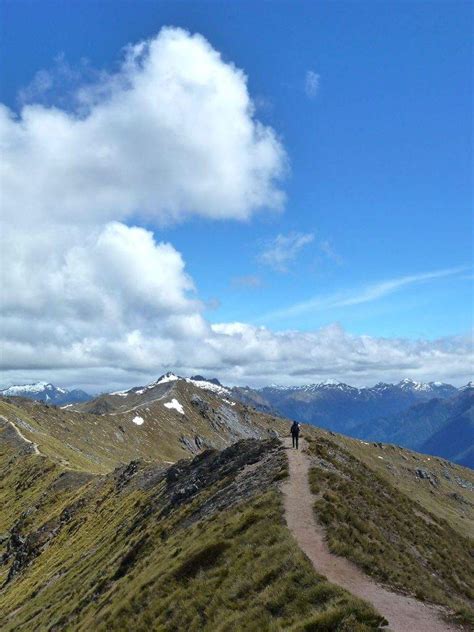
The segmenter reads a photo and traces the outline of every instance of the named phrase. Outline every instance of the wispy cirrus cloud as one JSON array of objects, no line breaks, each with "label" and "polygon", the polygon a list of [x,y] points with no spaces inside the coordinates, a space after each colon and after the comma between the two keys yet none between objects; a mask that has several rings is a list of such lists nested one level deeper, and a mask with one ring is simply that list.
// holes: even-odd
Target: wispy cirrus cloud
[{"label": "wispy cirrus cloud", "polygon": [[263,283],[262,278],[256,275],[246,275],[242,276],[238,276],[233,278],[231,283],[233,287],[245,288],[249,288],[254,289],[262,287]]},{"label": "wispy cirrus cloud", "polygon": [[335,249],[331,241],[326,239],[321,241],[320,241],[318,245],[319,249],[326,258],[330,260],[339,265],[343,264],[343,259]]},{"label": "wispy cirrus cloud", "polygon": [[305,82],[304,87],[306,96],[311,99],[314,99],[317,95],[319,90],[320,80],[320,75],[312,70],[307,70],[305,77]]},{"label": "wispy cirrus cloud", "polygon": [[335,308],[341,308],[375,301],[400,290],[404,288],[442,278],[459,275],[465,273],[467,268],[463,266],[399,277],[364,286],[344,292],[339,292],[324,296],[317,296],[305,301],[265,314],[258,318],[258,322],[271,322],[317,310],[327,310]]},{"label": "wispy cirrus cloud", "polygon": [[279,272],[286,272],[289,266],[297,257],[304,247],[314,241],[314,233],[291,232],[287,234],[279,234],[274,238],[264,241],[262,250],[258,257],[259,262]]}]

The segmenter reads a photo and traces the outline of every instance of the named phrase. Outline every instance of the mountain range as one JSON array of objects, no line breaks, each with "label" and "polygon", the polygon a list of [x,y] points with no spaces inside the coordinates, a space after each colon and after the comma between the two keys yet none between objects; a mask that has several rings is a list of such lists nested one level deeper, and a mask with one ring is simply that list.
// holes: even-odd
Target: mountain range
[{"label": "mountain range", "polygon": [[[427,456],[396,446],[356,439],[310,425],[301,427],[306,453],[287,450],[290,421],[240,402],[236,390],[199,376],[185,379],[169,373],[149,384],[96,397],[90,401],[60,407],[21,397],[0,397],[0,629],[5,630],[156,630],[225,631],[321,630],[370,632],[384,629],[387,615],[392,630],[404,630],[405,607],[450,618],[431,630],[467,630],[473,618],[474,578],[469,572],[474,524],[474,472],[441,458]],[[302,551],[292,521],[298,526],[303,501],[316,518],[314,537],[323,528],[330,558],[364,574],[371,591],[363,596],[337,573],[326,578]],[[311,488],[304,483],[298,463],[307,463]],[[385,609],[385,599],[400,605],[397,609]],[[297,501],[293,514],[288,499]]]},{"label": "mountain range", "polygon": [[89,394],[82,390],[78,389],[70,390],[58,387],[46,382],[36,382],[36,383],[21,385],[13,385],[7,388],[0,390],[0,396],[7,397],[23,397],[59,406],[87,401],[92,398]]},{"label": "mountain range", "polygon": [[[270,386],[258,389],[238,388],[231,389],[234,396],[258,409],[366,440],[388,442],[446,457],[469,467],[474,467],[474,428],[472,424],[474,389],[471,383],[459,389],[451,385],[439,382],[421,383],[406,379],[396,384],[379,383],[369,388],[358,388],[331,380],[322,383],[295,387]],[[463,440],[458,452],[453,451],[458,444],[453,439],[461,433]],[[453,435],[449,447],[446,438],[447,434]]]},{"label": "mountain range", "polygon": [[396,384],[379,383],[372,387],[358,388],[333,380],[327,380],[321,383],[289,387],[274,385],[257,389],[246,387],[225,388],[217,378],[208,378],[198,375],[183,379],[170,372],[150,384],[94,397],[80,390],[68,390],[43,382],[27,385],[12,386],[0,392],[4,396],[20,396],[61,406],[83,403],[82,411],[101,414],[125,410],[132,402],[147,401],[160,397],[165,384],[180,380],[205,388],[209,391],[230,397],[263,413],[292,419],[366,440],[387,442],[445,457],[474,469],[473,387],[472,382],[460,388],[441,382],[423,383],[405,379]]},{"label": "mountain range", "polygon": [[372,387],[359,388],[331,380],[322,383],[293,387],[271,386],[258,389],[242,388],[234,389],[234,392],[250,403],[254,402],[258,406],[276,410],[284,416],[331,429],[336,431],[347,432],[361,424],[372,419],[397,413],[417,403],[427,401],[434,398],[446,398],[454,395],[459,391],[454,386],[438,382],[425,384],[406,379],[397,384],[379,383]]}]

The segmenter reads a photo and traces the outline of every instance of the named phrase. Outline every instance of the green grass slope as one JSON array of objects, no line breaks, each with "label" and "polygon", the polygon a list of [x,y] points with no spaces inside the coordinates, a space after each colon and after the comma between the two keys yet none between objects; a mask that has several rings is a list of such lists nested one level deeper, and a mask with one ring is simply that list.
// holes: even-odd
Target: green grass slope
[{"label": "green grass slope", "polygon": [[[412,595],[419,599],[446,606],[462,621],[474,623],[474,575],[472,561],[474,554],[474,541],[458,532],[444,519],[416,500],[416,496],[403,493],[384,475],[379,474],[330,438],[319,436],[308,439],[313,462],[310,477],[311,486],[315,497],[315,511],[318,519],[326,528],[328,545],[332,552],[347,557],[376,579],[404,593]],[[383,449],[384,456],[390,447]]]},{"label": "green grass slope", "polygon": [[462,536],[471,537],[474,532],[474,471],[451,462],[443,458],[415,452],[395,445],[379,443],[371,443],[321,430],[305,428],[305,433],[308,437],[327,439],[351,455],[398,490],[421,505],[425,510],[444,520]]},{"label": "green grass slope", "polygon": [[167,468],[135,461],[104,476],[73,472],[43,456],[37,456],[5,427],[0,433],[0,628],[4,631],[79,630],[110,631],[147,630],[233,631],[316,630],[363,632],[380,629],[382,621],[373,609],[317,575],[290,535],[284,523],[278,483],[286,474],[286,458],[277,441],[240,441],[222,452],[210,451]]},{"label": "green grass slope", "polygon": [[[104,474],[134,459],[141,459],[149,462],[169,464],[198,453],[207,448],[221,449],[240,439],[250,437],[265,438],[276,429],[283,429],[287,426],[281,421],[255,411],[239,403],[233,403],[182,380],[165,385],[167,389],[151,402],[149,396],[133,397],[129,408],[105,414],[94,414],[46,405],[42,403],[19,398],[0,398],[0,427],[11,421],[26,438],[35,443],[41,453],[71,469]],[[175,398],[182,406],[184,414],[164,406]],[[142,421],[139,426],[133,421],[137,418]]]}]

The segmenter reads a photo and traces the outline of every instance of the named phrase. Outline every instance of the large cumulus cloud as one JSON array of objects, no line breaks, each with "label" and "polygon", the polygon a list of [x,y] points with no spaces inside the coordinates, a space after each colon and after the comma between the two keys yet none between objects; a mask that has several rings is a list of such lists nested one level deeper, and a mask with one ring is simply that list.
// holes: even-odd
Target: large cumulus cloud
[{"label": "large cumulus cloud", "polygon": [[[145,381],[163,370],[216,373],[229,382],[261,384],[271,381],[297,383],[331,376],[359,383],[404,376],[464,380],[470,346],[464,338],[414,342],[350,335],[335,324],[316,332],[277,332],[243,323],[210,324],[181,254],[169,243],[159,242],[159,224],[197,215],[211,219],[246,219],[262,209],[279,209],[285,200],[279,182],[286,169],[286,154],[275,132],[257,121],[243,72],[224,60],[203,37],[168,27],[151,40],[128,47],[117,74],[101,75],[101,82],[80,87],[74,95],[74,107],[67,109],[30,103],[18,115],[1,105],[0,112],[2,234],[0,238],[1,260],[0,360],[4,383],[42,379],[99,390]],[[144,218],[158,228],[156,234],[137,225]]]},{"label": "large cumulus cloud", "polygon": [[116,74],[102,77],[100,83],[76,90],[76,110],[68,111],[36,104],[25,105],[18,118],[4,106],[0,108],[0,134],[2,150],[2,206],[10,221],[48,217],[49,221],[81,222],[115,220],[140,212],[168,222],[193,214],[214,218],[246,218],[262,207],[280,208],[284,196],[276,184],[285,169],[285,153],[273,130],[256,121],[244,74],[232,65],[225,62],[203,37],[167,27],[156,38],[127,48],[120,70]]}]

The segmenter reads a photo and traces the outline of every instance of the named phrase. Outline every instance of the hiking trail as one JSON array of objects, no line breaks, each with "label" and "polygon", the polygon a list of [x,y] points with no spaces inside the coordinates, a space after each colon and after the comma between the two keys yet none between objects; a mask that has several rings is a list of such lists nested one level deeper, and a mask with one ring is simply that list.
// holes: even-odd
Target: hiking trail
[{"label": "hiking trail", "polygon": [[388,630],[392,632],[457,632],[461,629],[442,620],[442,609],[389,590],[378,584],[347,559],[331,553],[325,540],[325,529],[317,522],[313,509],[315,499],[310,489],[308,475],[310,467],[310,459],[304,451],[305,441],[300,438],[300,450],[291,449],[291,438],[286,438],[283,442],[288,449],[289,476],[282,486],[286,523],[301,549],[311,561],[316,571],[326,576],[329,581],[342,587],[354,595],[371,603],[389,622]]},{"label": "hiking trail", "polygon": [[0,415],[0,419],[7,423],[12,427],[19,437],[22,440],[26,443],[31,445],[35,455],[39,456],[42,454],[39,450],[38,445],[24,436],[24,435],[15,423],[8,419],[2,415]]}]

